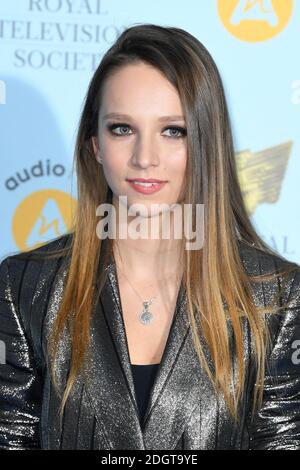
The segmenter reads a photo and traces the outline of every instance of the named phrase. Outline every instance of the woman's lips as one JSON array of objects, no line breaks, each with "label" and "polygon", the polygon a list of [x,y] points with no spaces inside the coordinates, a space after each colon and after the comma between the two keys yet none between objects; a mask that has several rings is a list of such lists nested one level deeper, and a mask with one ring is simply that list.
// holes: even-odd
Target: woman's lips
[{"label": "woman's lips", "polygon": [[158,183],[153,184],[150,186],[146,186],[139,184],[138,184],[133,181],[128,181],[129,184],[133,189],[142,194],[149,195],[147,194],[152,194],[157,192],[160,191],[167,182],[165,181]]}]

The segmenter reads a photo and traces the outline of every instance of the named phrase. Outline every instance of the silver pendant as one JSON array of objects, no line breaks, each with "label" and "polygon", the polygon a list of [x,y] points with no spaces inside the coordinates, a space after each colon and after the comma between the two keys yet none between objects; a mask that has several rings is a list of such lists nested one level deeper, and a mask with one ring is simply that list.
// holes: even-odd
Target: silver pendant
[{"label": "silver pendant", "polygon": [[153,315],[149,310],[149,306],[153,301],[153,299],[151,299],[148,301],[143,302],[143,306],[144,306],[143,310],[139,316],[139,320],[143,325],[147,325],[151,323],[153,319]]}]

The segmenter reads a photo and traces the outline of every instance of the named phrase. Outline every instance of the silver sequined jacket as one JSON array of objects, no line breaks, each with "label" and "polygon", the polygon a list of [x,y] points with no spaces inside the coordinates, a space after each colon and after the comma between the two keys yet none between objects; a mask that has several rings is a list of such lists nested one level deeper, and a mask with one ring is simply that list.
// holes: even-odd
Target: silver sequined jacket
[{"label": "silver sequined jacket", "polygon": [[[247,369],[246,390],[240,405],[238,424],[234,424],[221,397],[215,395],[209,380],[199,364],[198,356],[194,350],[185,307],[185,295],[180,287],[174,317],[163,356],[150,396],[144,421],[140,423],[120,302],[115,266],[113,260],[107,267],[108,276],[99,301],[95,303],[91,326],[91,351],[90,362],[85,374],[80,374],[67,403],[61,424],[58,415],[59,400],[51,381],[47,364],[46,339],[61,299],[66,268],[62,259],[38,261],[24,258],[18,253],[5,258],[0,265],[0,337],[1,353],[0,376],[0,449],[144,449],[151,450],[204,449],[300,449],[300,267],[292,274],[280,297],[283,302],[288,302],[288,308],[280,315],[273,315],[269,322],[272,346],[267,358],[263,403],[254,420],[250,422],[251,400],[255,379],[249,324],[244,324],[245,361]],[[276,255],[268,255],[239,241],[241,258],[248,273],[262,273],[281,266],[282,261]],[[281,283],[276,280],[263,287],[261,283],[253,285],[253,295],[256,305],[266,305]],[[67,334],[59,347],[60,351],[58,368],[61,384],[65,380],[68,369],[70,349]],[[65,235],[36,250],[48,251],[65,246],[71,235]]]}]

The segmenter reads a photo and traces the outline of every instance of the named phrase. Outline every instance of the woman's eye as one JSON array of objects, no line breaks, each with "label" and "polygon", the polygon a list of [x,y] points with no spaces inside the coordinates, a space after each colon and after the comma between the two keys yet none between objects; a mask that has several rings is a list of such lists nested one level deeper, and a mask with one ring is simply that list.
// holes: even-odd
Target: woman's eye
[{"label": "woman's eye", "polygon": [[[114,135],[120,137],[130,135],[128,132],[122,132],[127,129],[127,131],[131,127],[125,124],[113,124],[108,126],[110,132]],[[178,127],[170,127],[163,130],[166,131],[171,131],[171,133],[166,137],[171,138],[180,138],[185,137],[187,133],[186,128]],[[117,129],[119,129],[119,132],[113,132]]]},{"label": "woman's eye", "polygon": [[[164,130],[171,130],[172,132],[170,136],[172,139],[172,137],[179,138],[184,137],[186,134],[186,130],[185,128],[177,127],[170,127]],[[178,133],[181,133],[181,135],[178,135]],[[175,130],[175,135],[174,133]]]},{"label": "woman's eye", "polygon": [[122,130],[127,128],[127,129],[130,127],[124,124],[112,124],[114,125],[110,125],[109,128],[110,132],[115,135],[120,136],[124,135],[128,135],[128,133],[124,133],[122,132],[120,133],[116,132],[118,133],[112,132],[116,129],[120,129]]}]

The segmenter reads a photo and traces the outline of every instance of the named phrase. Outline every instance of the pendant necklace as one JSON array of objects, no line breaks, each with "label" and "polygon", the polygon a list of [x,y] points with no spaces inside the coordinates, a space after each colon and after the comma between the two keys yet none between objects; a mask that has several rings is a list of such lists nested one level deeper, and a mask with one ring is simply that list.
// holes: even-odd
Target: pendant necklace
[{"label": "pendant necklace", "polygon": [[[126,278],[128,282],[131,287],[141,300],[143,305],[143,310],[139,313],[138,318],[140,323],[144,325],[148,325],[152,322],[154,317],[153,313],[149,310],[149,306],[153,303],[157,296],[154,296],[149,299],[145,301],[142,298],[139,293],[134,287],[122,269],[119,266],[119,268],[123,274]],[[177,273],[175,273],[170,276],[171,277]]]},{"label": "pendant necklace", "polygon": [[[134,287],[123,270],[118,266],[118,267],[125,277],[133,290],[138,296],[141,300],[143,305],[143,310],[139,313],[138,318],[140,323],[144,325],[148,325],[152,323],[154,317],[153,313],[149,310],[149,307],[154,301],[157,297],[156,295],[145,301],[143,299]],[[175,272],[169,277],[171,277],[177,273]]]}]

